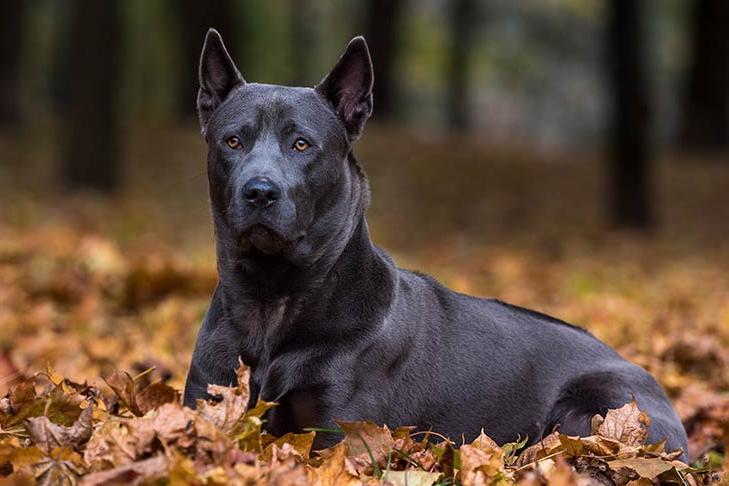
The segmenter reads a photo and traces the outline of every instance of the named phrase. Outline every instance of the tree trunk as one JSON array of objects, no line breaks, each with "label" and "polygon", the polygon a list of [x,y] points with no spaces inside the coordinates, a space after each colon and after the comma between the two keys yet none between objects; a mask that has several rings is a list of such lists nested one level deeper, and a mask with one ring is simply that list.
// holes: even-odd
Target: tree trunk
[{"label": "tree trunk", "polygon": [[471,102],[469,80],[471,69],[470,57],[472,49],[474,32],[477,22],[478,8],[475,0],[451,0],[450,5],[449,17],[450,29],[450,60],[446,74],[448,89],[447,98],[448,122],[452,130],[461,131],[466,131],[470,128],[469,109]]},{"label": "tree trunk", "polygon": [[312,86],[321,80],[322,73],[318,72],[318,63],[319,41],[317,31],[320,20],[317,9],[319,2],[310,0],[290,0],[289,20],[290,22],[291,84],[295,86]]},{"label": "tree trunk", "polygon": [[20,109],[20,71],[22,36],[22,27],[24,20],[24,13],[27,2],[23,0],[6,0],[3,5],[3,13],[0,17],[0,68],[0,125],[6,125],[10,126],[17,125],[20,121],[21,116]]},{"label": "tree trunk", "polygon": [[650,183],[650,159],[649,150],[651,103],[646,83],[645,68],[646,59],[644,49],[644,0],[610,0],[607,46],[613,108],[610,144],[609,188],[611,221],[617,227],[637,229],[646,229],[653,224],[652,197]]},{"label": "tree trunk", "polygon": [[373,92],[374,102],[374,117],[381,120],[392,119],[395,108],[395,60],[397,52],[397,35],[400,24],[400,19],[404,4],[403,0],[366,0],[366,15],[365,35],[371,54],[374,66],[375,80]]},{"label": "tree trunk", "polygon": [[[234,15],[235,11],[233,0],[214,0],[206,2],[201,0],[180,0],[173,3],[177,13],[181,69],[178,82],[177,110],[180,119],[191,119],[196,117],[196,107],[197,95],[199,87],[198,78],[199,61],[204,39],[208,29],[212,27],[219,31],[232,55],[236,52],[237,41]],[[236,63],[241,66],[237,59]]]},{"label": "tree trunk", "polygon": [[121,30],[120,0],[77,0],[72,3],[68,76],[69,102],[64,119],[66,132],[63,140],[62,175],[63,182],[70,188],[84,188],[107,192],[117,188],[119,181],[118,131],[115,110],[118,97],[118,79],[120,72]]},{"label": "tree trunk", "polygon": [[729,0],[695,0],[694,6],[692,59],[688,75],[684,104],[684,111],[680,136],[682,145],[686,148],[706,150],[717,149],[725,149],[729,147]]}]

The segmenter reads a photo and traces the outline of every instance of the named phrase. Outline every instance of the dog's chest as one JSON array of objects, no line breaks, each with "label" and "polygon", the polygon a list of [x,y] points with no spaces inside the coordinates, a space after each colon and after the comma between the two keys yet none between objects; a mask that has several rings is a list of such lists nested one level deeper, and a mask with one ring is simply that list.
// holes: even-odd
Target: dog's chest
[{"label": "dog's chest", "polygon": [[234,303],[230,308],[229,315],[231,324],[241,331],[242,336],[240,355],[247,366],[257,366],[268,361],[283,332],[287,315],[287,299],[283,298],[271,303],[264,304],[243,301]]}]

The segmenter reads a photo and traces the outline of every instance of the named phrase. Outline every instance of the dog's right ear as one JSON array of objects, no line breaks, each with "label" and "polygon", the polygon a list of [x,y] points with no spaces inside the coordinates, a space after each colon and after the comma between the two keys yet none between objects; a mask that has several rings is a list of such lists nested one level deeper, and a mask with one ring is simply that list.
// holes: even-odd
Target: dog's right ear
[{"label": "dog's right ear", "polygon": [[203,135],[206,135],[208,119],[234,87],[245,82],[226,49],[220,35],[215,29],[211,28],[207,33],[201,55],[199,67],[199,81],[200,87],[197,100],[197,108]]}]

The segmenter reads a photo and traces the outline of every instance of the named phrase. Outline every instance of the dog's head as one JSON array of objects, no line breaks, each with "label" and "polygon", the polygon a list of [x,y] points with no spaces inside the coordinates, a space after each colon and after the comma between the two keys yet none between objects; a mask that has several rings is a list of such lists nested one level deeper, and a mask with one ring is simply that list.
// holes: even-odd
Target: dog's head
[{"label": "dog's head", "polygon": [[327,245],[347,238],[360,201],[366,200],[366,182],[351,156],[351,145],[361,133],[372,110],[373,70],[366,42],[362,37],[354,38],[330,73],[314,88],[289,87],[246,82],[226,50],[219,34],[213,28],[207,34],[201,57],[199,75],[200,88],[197,103],[202,132],[208,144],[208,178],[216,234],[240,256],[277,255],[295,264],[314,263]]}]

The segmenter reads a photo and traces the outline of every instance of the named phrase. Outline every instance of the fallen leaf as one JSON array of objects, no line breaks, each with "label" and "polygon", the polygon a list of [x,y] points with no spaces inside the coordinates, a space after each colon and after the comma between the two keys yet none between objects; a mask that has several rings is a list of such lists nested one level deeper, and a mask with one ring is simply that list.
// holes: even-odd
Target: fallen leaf
[{"label": "fallen leaf", "polygon": [[598,436],[579,437],[560,434],[559,438],[562,448],[567,455],[574,457],[585,455],[591,455],[600,457],[607,456],[612,456],[618,453],[621,448],[621,443],[615,440],[606,437]]},{"label": "fallen leaf", "polygon": [[342,442],[328,450],[330,453],[322,464],[317,468],[311,467],[307,468],[308,483],[318,486],[348,486],[361,485],[362,483],[358,478],[357,470],[348,458],[348,447],[346,443]]},{"label": "fallen leaf", "polygon": [[125,371],[121,371],[115,370],[110,376],[103,379],[107,384],[131,413],[138,416],[144,415],[138,406],[136,399],[137,389],[136,385],[132,377]]},{"label": "fallen leaf", "polygon": [[653,480],[657,478],[661,474],[674,468],[670,462],[665,462],[659,458],[653,458],[633,457],[635,458],[613,460],[608,462],[609,467],[613,469],[626,468],[633,470],[642,478]]},{"label": "fallen leaf", "polygon": [[460,473],[463,486],[477,486],[495,484],[504,478],[504,454],[502,449],[482,431],[480,435],[474,440],[472,444],[461,446],[459,450],[460,454]]},{"label": "fallen leaf", "polygon": [[273,449],[275,447],[281,448],[285,445],[289,445],[292,449],[294,453],[302,459],[308,459],[311,451],[312,445],[316,435],[314,431],[304,434],[287,433],[266,446],[261,456],[262,461],[271,462]]},{"label": "fallen leaf", "polygon": [[552,467],[547,475],[546,473],[547,483],[550,486],[577,486],[579,483],[579,476],[573,468],[563,459],[561,457],[555,461],[553,469]]},{"label": "fallen leaf", "polygon": [[139,409],[142,414],[146,414],[150,411],[155,409],[166,403],[177,403],[180,399],[180,395],[178,391],[163,383],[159,382],[155,382],[141,390],[136,396],[136,402]]},{"label": "fallen leaf", "polygon": [[621,443],[630,447],[638,446],[644,442],[647,437],[650,419],[646,413],[640,410],[636,401],[633,400],[620,408],[608,411],[605,417],[601,420],[597,418],[593,422],[593,435],[598,435],[607,438],[616,440]]},{"label": "fallen leaf", "polygon": [[83,477],[80,483],[83,486],[105,485],[112,484],[129,484],[138,480],[143,479],[149,481],[165,476],[167,472],[169,464],[168,459],[162,454],[158,454],[152,457],[107,470],[91,473]]},{"label": "fallen leaf", "polygon": [[404,471],[389,471],[383,476],[382,480],[391,483],[395,486],[432,486],[443,474],[439,472],[430,472],[418,470],[406,470]]},{"label": "fallen leaf", "polygon": [[394,440],[388,426],[379,426],[373,422],[365,421],[357,422],[337,421],[337,423],[344,433],[344,442],[347,446],[348,450],[348,457],[352,458],[359,469],[366,468],[373,465],[384,466],[389,452],[394,446]]},{"label": "fallen leaf", "polygon": [[524,449],[515,462],[515,466],[520,467],[539,460],[554,453],[562,448],[563,444],[560,440],[560,434],[557,432],[553,432],[540,440],[540,441]]},{"label": "fallen leaf", "polygon": [[57,447],[62,447],[71,446],[77,449],[91,437],[92,431],[92,422],[93,406],[89,405],[83,410],[74,424],[70,426],[59,425],[51,422],[47,416],[33,417],[25,420],[25,425],[27,430],[33,443],[40,448],[47,451]]},{"label": "fallen leaf", "polygon": [[239,393],[239,389],[210,384],[207,389],[208,393],[220,399],[217,403],[212,401],[198,400],[197,405],[197,413],[208,420],[225,433],[230,433],[247,410],[248,395]]}]

